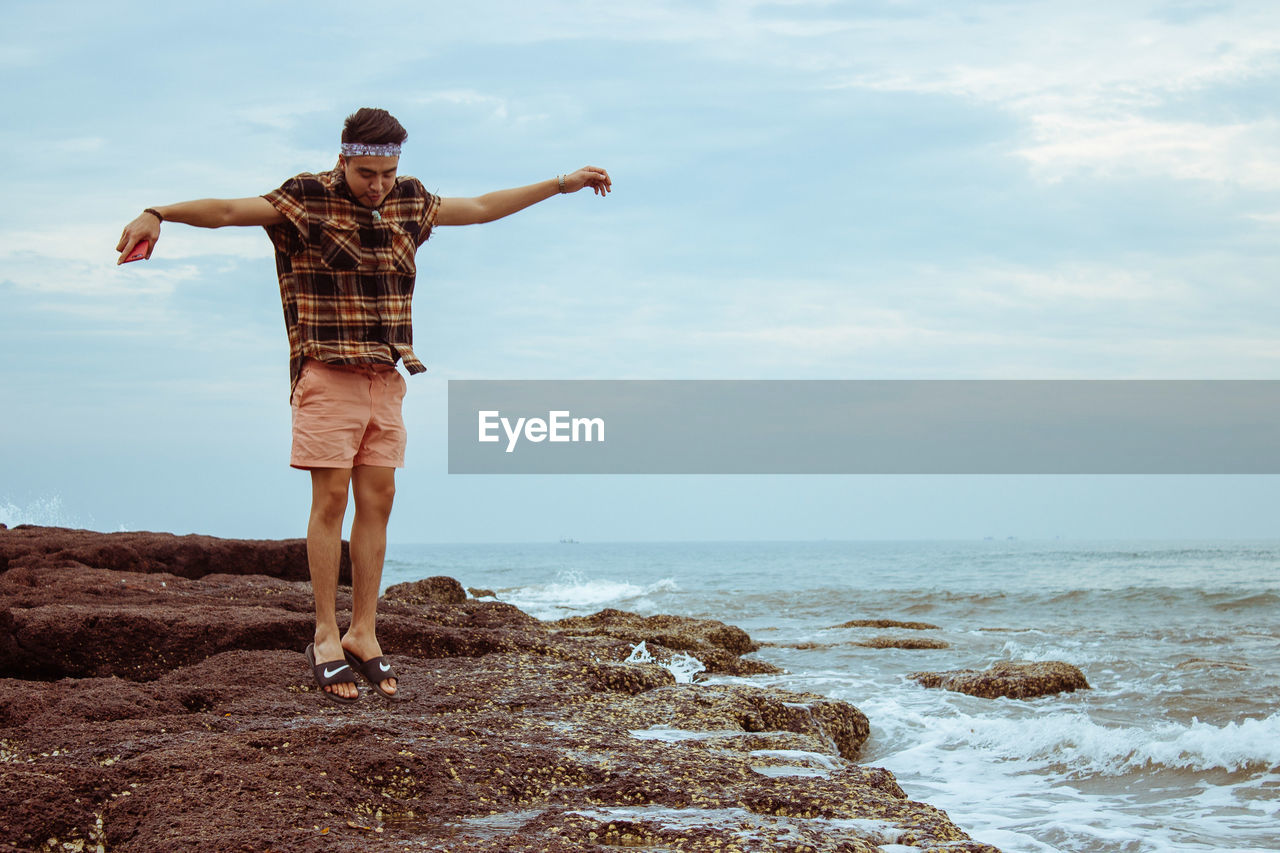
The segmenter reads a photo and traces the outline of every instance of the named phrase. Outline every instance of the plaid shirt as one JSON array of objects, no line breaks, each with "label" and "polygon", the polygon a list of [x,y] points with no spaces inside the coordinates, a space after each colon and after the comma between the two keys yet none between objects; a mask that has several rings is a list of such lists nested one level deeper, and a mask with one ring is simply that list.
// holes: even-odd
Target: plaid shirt
[{"label": "plaid shirt", "polygon": [[290,346],[291,387],[296,386],[305,356],[334,364],[396,363],[401,358],[410,374],[426,371],[412,350],[411,300],[416,277],[415,252],[430,235],[441,201],[413,177],[400,177],[379,207],[380,221],[375,221],[371,209],[356,202],[339,168],[327,173],[298,175],[264,197],[285,217],[287,222],[265,228],[274,246],[283,308]]}]

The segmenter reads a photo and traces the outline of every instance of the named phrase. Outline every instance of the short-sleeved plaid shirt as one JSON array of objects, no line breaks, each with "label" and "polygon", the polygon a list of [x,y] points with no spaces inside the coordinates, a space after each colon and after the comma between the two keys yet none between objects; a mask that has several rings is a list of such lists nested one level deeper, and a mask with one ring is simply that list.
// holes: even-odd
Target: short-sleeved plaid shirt
[{"label": "short-sleeved plaid shirt", "polygon": [[411,304],[416,275],[415,252],[429,238],[441,201],[413,177],[400,177],[376,211],[357,203],[340,169],[328,172],[298,175],[264,196],[287,220],[266,229],[273,243],[290,349],[291,387],[296,386],[305,356],[333,364],[395,363],[402,359],[410,374],[426,371],[412,350]]}]

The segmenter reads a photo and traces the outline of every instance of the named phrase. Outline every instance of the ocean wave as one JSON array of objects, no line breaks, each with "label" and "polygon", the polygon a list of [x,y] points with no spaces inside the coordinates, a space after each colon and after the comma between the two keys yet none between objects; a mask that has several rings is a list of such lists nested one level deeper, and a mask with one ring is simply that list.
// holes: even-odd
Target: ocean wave
[{"label": "ocean wave", "polygon": [[1016,639],[1007,640],[1003,645],[997,660],[1016,660],[1038,662],[1061,661],[1080,667],[1086,667],[1103,663],[1113,663],[1119,660],[1115,655],[1102,650],[1094,644],[1090,644],[1058,638],[1050,641],[1031,643],[1022,642]]},{"label": "ocean wave", "polygon": [[[732,618],[753,619],[764,613],[780,613],[789,623],[821,628],[856,618],[891,618],[933,622],[952,627],[992,627],[1023,628],[1040,624],[1068,622],[1097,625],[1110,630],[1129,630],[1145,636],[1166,623],[1182,626],[1186,620],[1170,619],[1173,613],[1186,613],[1190,618],[1217,619],[1224,611],[1250,618],[1280,606],[1280,590],[1267,580],[1206,589],[1128,586],[1114,589],[1067,589],[1047,587],[1033,591],[969,591],[907,587],[896,590],[855,590],[818,586],[813,588],[723,589],[702,590],[696,577],[687,592],[696,593]],[[1002,626],[990,620],[1007,617],[1016,613],[1018,622]]]},{"label": "ocean wave", "polygon": [[1135,851],[1247,849],[1276,849],[1274,816],[1266,794],[1280,776],[1280,714],[1243,719],[1222,725],[1200,722],[1099,723],[1087,710],[1046,711],[1010,702],[997,712],[970,706],[973,700],[930,691],[894,696],[892,690],[862,691],[858,705],[873,722],[863,761],[890,769],[908,794],[944,809],[975,838],[1011,850],[1130,850]]},{"label": "ocean wave", "polygon": [[626,581],[590,578],[578,571],[560,572],[555,582],[500,589],[497,594],[498,598],[514,605],[539,618],[558,618],[578,612],[593,612],[604,607],[618,605],[638,610],[637,604],[651,594],[678,592],[680,587],[673,578],[664,578],[648,584],[637,584]]},{"label": "ocean wave", "polygon": [[1280,596],[1273,592],[1267,591],[1239,598],[1232,598],[1222,601],[1218,601],[1212,604],[1213,609],[1223,611],[1258,608],[1273,609],[1280,603]]},{"label": "ocean wave", "polygon": [[1056,714],[1019,719],[954,718],[946,721],[932,720],[932,725],[945,730],[944,738],[1006,759],[1041,763],[1074,775],[1117,776],[1154,769],[1192,770],[1265,771],[1280,766],[1280,714],[1217,725],[1195,720],[1186,724],[1169,722],[1146,727],[1114,727],[1102,725],[1080,714]]}]

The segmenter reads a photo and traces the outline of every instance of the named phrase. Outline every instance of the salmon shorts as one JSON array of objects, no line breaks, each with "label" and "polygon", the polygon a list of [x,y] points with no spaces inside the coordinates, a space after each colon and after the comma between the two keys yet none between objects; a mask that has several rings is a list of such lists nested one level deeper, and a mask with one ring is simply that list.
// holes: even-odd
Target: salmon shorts
[{"label": "salmon shorts", "polygon": [[394,366],[385,364],[333,365],[306,358],[292,396],[292,447],[290,465],[296,468],[350,468],[361,465],[403,467],[407,435],[402,416],[402,404],[406,389],[405,379]]}]

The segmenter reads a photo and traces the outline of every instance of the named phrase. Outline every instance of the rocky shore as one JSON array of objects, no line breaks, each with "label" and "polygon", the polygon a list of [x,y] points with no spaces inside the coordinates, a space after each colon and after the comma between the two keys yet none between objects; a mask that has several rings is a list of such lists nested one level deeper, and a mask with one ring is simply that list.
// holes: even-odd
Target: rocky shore
[{"label": "rocky shore", "polygon": [[858,763],[869,728],[865,715],[845,702],[739,684],[678,683],[665,663],[696,658],[711,673],[745,676],[775,670],[750,655],[759,647],[743,631],[718,622],[607,611],[588,617],[543,623],[497,600],[470,598],[456,579],[436,578],[390,588],[380,609],[379,632],[412,701],[388,704],[366,690],[355,707],[337,707],[315,692],[302,653],[313,628],[302,542],[248,542],[142,533],[112,534],[24,526],[0,531],[0,850],[141,851],[603,851],[623,846],[666,851],[818,851],[870,853],[888,845],[952,851],[993,851],[970,839],[937,808],[908,799],[888,771]]}]

